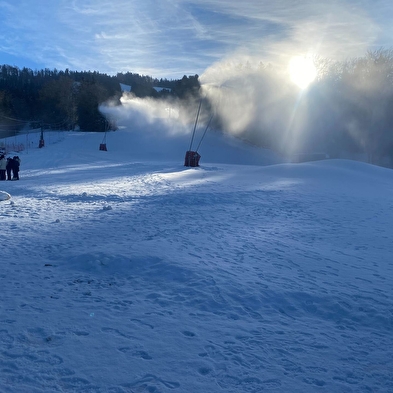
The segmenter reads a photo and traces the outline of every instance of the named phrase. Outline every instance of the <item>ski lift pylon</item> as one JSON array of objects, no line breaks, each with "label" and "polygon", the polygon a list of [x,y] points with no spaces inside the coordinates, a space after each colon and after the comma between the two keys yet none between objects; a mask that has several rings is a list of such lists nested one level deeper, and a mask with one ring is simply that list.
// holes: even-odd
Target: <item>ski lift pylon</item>
[{"label": "ski lift pylon", "polygon": [[39,143],[39,148],[41,148],[45,146],[43,131],[43,129],[41,126],[41,131]]},{"label": "ski lift pylon", "polygon": [[103,139],[101,143],[100,142],[99,150],[102,151],[107,151],[106,140],[106,136],[107,132],[106,123],[105,125],[105,130]]}]

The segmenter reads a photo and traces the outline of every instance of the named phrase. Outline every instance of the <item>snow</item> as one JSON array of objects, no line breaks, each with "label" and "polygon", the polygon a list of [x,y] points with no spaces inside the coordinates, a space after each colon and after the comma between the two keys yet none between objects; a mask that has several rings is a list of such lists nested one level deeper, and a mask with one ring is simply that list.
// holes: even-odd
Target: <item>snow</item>
[{"label": "snow", "polygon": [[161,138],[124,129],[107,134],[108,152],[98,150],[103,134],[70,132],[45,135],[45,148],[37,149],[39,135],[28,135],[27,149],[21,153],[20,181],[1,181],[0,189],[12,198],[0,203],[1,237],[0,288],[0,392],[47,392],[263,392],[393,392],[393,288],[392,233],[393,211],[393,171],[345,159],[296,164],[285,163],[273,154],[212,133],[201,147],[201,168],[184,168],[183,161],[190,135]]},{"label": "snow", "polygon": [[172,90],[171,88],[163,87],[158,87],[154,86],[153,88],[156,92],[160,92],[164,90],[171,92]]},{"label": "snow", "polygon": [[11,197],[7,192],[1,191],[0,192],[0,201],[4,201],[10,199]]},{"label": "snow", "polygon": [[120,83],[118,84],[120,84],[120,88],[122,92],[131,92],[131,86],[129,85],[124,84]]}]

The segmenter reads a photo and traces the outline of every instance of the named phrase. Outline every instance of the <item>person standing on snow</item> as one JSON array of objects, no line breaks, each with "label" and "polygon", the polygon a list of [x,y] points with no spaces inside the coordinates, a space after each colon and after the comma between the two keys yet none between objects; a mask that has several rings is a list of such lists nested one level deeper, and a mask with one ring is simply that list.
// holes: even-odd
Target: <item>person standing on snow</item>
[{"label": "person standing on snow", "polygon": [[6,180],[6,171],[7,161],[4,155],[1,155],[0,158],[0,180]]},{"label": "person standing on snow", "polygon": [[13,158],[9,157],[7,159],[6,171],[7,175],[7,180],[12,180],[11,172],[12,170],[13,162]]},{"label": "person standing on snow", "polygon": [[14,156],[13,159],[12,171],[13,173],[13,179],[11,180],[19,180],[19,173],[20,163],[21,161],[19,157],[18,156]]}]

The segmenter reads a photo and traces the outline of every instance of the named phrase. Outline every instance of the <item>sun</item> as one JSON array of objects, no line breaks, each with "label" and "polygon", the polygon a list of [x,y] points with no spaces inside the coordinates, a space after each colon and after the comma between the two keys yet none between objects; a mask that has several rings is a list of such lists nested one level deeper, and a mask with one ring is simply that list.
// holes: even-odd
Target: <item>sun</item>
[{"label": "sun", "polygon": [[317,71],[313,61],[310,57],[295,56],[290,60],[289,67],[289,71],[292,82],[296,84],[300,89],[305,89],[313,82],[317,75]]}]

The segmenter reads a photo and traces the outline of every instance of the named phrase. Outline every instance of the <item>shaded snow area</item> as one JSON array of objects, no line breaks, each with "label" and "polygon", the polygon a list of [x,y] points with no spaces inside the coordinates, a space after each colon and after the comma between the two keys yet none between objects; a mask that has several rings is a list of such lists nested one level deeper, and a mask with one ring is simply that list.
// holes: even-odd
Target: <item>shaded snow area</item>
[{"label": "shaded snow area", "polygon": [[199,169],[182,166],[189,139],[136,141],[130,131],[122,130],[107,134],[107,152],[98,150],[103,134],[66,133],[40,150],[32,145],[21,156],[20,180],[0,182],[0,191],[11,195],[11,199],[0,202],[1,239],[0,286],[0,392],[34,393],[43,392],[161,393],[252,392],[393,392],[393,260],[392,256],[393,190],[393,171],[353,161],[331,160],[300,164],[279,163],[276,156],[216,135],[206,139]]}]

